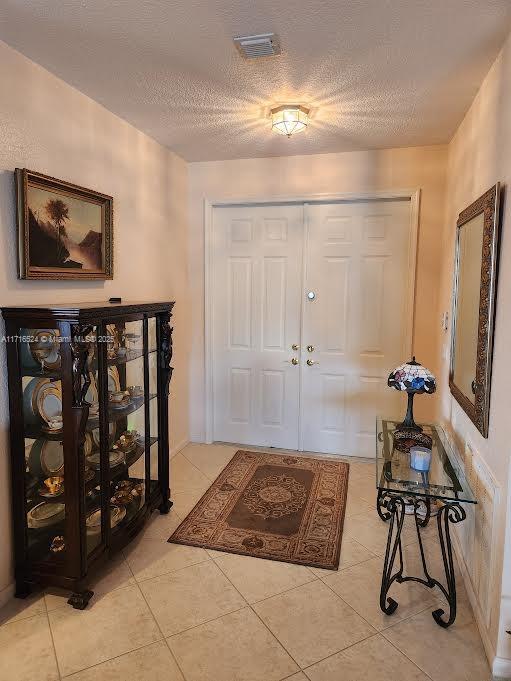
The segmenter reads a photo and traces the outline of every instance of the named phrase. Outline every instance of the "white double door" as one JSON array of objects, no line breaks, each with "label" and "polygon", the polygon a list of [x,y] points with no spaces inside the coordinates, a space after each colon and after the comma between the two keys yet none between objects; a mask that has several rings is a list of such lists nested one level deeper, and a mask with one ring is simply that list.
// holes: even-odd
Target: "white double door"
[{"label": "white double door", "polygon": [[212,322],[213,438],[218,441],[359,456],[374,456],[375,416],[380,412],[392,413],[396,395],[385,386],[389,371],[406,358],[409,351],[410,251],[411,228],[409,199],[305,204],[223,207],[213,208],[210,297]]}]

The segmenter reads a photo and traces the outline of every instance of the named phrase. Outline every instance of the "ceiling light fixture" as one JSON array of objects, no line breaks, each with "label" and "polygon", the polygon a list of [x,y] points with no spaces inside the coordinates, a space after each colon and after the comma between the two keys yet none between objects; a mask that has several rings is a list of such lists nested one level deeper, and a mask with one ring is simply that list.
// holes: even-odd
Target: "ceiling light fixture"
[{"label": "ceiling light fixture", "polygon": [[272,129],[279,134],[286,135],[289,139],[292,135],[303,131],[307,128],[309,121],[309,115],[310,109],[302,105],[294,104],[286,104],[272,108],[270,112],[272,123]]}]

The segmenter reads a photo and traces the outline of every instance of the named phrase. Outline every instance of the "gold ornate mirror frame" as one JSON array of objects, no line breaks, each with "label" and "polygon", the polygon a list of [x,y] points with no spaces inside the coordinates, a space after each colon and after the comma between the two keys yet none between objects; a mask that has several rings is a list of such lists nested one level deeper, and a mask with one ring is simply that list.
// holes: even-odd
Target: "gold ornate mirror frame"
[{"label": "gold ornate mirror frame", "polygon": [[[484,437],[488,437],[493,343],[497,280],[499,240],[499,212],[500,186],[496,184],[473,203],[460,213],[457,224],[451,347],[449,385],[452,394]],[[479,216],[482,216],[482,249],[480,263],[480,283],[479,302],[474,295],[473,305],[478,306],[478,322],[475,330],[477,346],[474,371],[474,379],[471,384],[472,396],[468,395],[455,381],[456,350],[459,346],[457,342],[457,332],[460,297],[460,272],[466,264],[461,262],[462,254],[461,242],[462,230],[465,225]],[[471,310],[477,316],[477,310]]]}]

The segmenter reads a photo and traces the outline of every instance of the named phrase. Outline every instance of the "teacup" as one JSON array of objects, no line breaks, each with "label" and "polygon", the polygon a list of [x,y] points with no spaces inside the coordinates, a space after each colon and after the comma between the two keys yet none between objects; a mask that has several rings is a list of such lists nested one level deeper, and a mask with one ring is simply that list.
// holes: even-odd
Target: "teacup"
[{"label": "teacup", "polygon": [[59,430],[62,428],[63,424],[63,419],[62,415],[56,415],[52,417],[47,421],[48,428],[51,430]]},{"label": "teacup", "polygon": [[137,386],[129,386],[128,389],[129,394],[134,398],[139,397],[143,395],[143,388],[139,385],[135,385]]},{"label": "teacup", "polygon": [[61,490],[64,483],[64,477],[60,476],[53,476],[44,480],[44,484],[48,490],[52,495],[57,495]]},{"label": "teacup", "polygon": [[109,397],[110,401],[115,403],[119,403],[123,401],[125,397],[125,392],[123,391],[114,391],[116,392],[111,392],[109,393]]},{"label": "teacup", "polygon": [[117,440],[117,445],[121,450],[125,451],[132,447],[136,440],[138,436],[138,432],[135,430],[131,431],[126,431],[120,436],[118,442]]}]

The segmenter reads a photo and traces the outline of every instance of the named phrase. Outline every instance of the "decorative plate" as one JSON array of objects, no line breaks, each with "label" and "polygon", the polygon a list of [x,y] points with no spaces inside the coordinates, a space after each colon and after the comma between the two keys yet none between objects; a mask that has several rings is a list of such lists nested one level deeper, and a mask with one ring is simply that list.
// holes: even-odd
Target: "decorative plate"
[{"label": "decorative plate", "polygon": [[34,338],[33,342],[29,343],[29,349],[33,359],[38,366],[41,366],[41,363],[37,357],[36,352],[38,348],[45,348],[50,354],[44,360],[45,368],[52,369],[59,369],[61,365],[60,347],[58,331],[53,329],[42,329],[38,330],[30,330],[29,335]]},{"label": "decorative plate", "polygon": [[49,381],[44,385],[40,386],[35,396],[38,412],[44,420],[48,423],[55,417],[62,415],[62,398],[61,385],[60,381],[54,383]]},{"label": "decorative plate", "polygon": [[[23,393],[23,414],[25,422],[34,425],[41,425],[41,420],[44,420],[38,406],[40,402],[39,393],[49,385],[56,387],[57,383],[52,383],[48,378],[33,378],[23,377],[22,381]],[[54,407],[48,407],[52,412],[56,405],[54,394],[51,398]],[[63,408],[60,407],[60,414]],[[58,384],[60,388],[60,382]]]},{"label": "decorative plate", "polygon": [[[115,422],[109,422],[109,446],[113,445],[115,438],[116,430],[116,426]],[[98,448],[100,447],[100,432],[99,428],[96,428],[91,431],[91,434],[94,446]]]},{"label": "decorative plate", "polygon": [[31,474],[36,477],[40,477],[43,475],[47,477],[63,475],[64,469],[64,454],[63,443],[55,440],[48,440],[45,438],[40,438],[35,440],[31,448],[28,461],[28,467]]},{"label": "decorative plate", "polygon": [[49,526],[58,522],[65,517],[65,505],[61,503],[45,502],[41,502],[41,503],[32,508],[27,514],[27,526],[34,529]]}]

